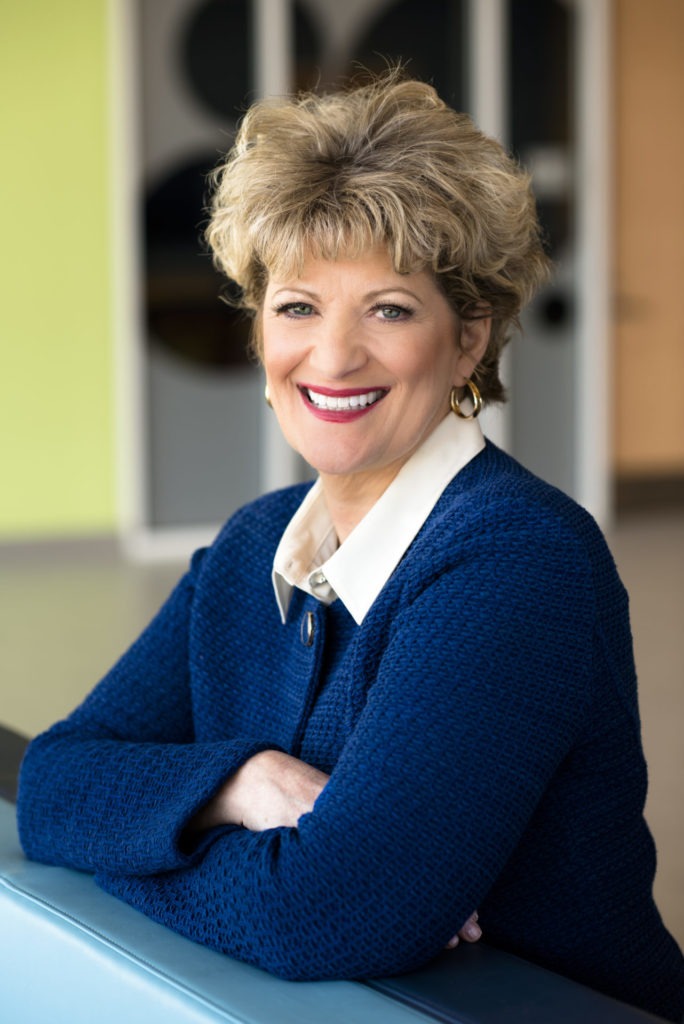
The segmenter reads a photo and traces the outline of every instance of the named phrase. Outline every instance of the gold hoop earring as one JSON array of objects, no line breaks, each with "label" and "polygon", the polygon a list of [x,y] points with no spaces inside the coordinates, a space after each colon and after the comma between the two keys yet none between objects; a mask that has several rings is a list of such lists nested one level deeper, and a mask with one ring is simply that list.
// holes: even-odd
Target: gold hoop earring
[{"label": "gold hoop earring", "polygon": [[455,385],[450,392],[450,405],[451,409],[455,415],[462,419],[469,420],[476,419],[482,408],[482,398],[479,390],[472,380],[466,380],[465,385],[469,390],[473,405],[473,409],[470,414],[466,414],[461,410],[459,400],[459,389]]},{"label": "gold hoop earring", "polygon": [[266,402],[270,408],[273,408],[272,402],[270,396],[270,392],[268,383],[266,383],[264,390],[264,397]]}]

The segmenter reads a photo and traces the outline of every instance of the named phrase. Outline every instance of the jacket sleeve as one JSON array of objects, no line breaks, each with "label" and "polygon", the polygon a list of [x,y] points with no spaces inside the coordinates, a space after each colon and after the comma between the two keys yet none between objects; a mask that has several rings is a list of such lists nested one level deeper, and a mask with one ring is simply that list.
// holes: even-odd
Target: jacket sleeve
[{"label": "jacket sleeve", "polygon": [[188,660],[188,640],[193,594],[204,552],[196,553],[190,569],[147,629],[72,715],[35,739],[29,746],[21,769],[18,798],[18,826],[23,850],[30,859],[92,871],[102,869],[148,873],[184,867],[199,859],[217,833],[208,834],[192,849],[180,845],[181,834],[188,819],[211,797],[222,782],[253,754],[269,745],[256,738],[242,737],[214,743],[194,743]]},{"label": "jacket sleeve", "polygon": [[251,832],[239,828],[219,837],[195,866],[151,877],[99,875],[100,885],[186,936],[290,979],[370,977],[412,970],[431,959],[485,897],[517,843],[549,781],[579,734],[588,707],[592,638],[592,603],[587,562],[570,539],[547,536],[524,537],[503,571],[494,549],[437,577],[397,619],[361,717],[312,813],[301,819],[298,828]]}]

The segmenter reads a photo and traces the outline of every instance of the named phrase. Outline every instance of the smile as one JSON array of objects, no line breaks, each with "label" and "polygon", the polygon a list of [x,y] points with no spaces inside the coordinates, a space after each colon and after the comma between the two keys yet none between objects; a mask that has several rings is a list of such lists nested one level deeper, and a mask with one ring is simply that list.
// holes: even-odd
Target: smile
[{"label": "smile", "polygon": [[337,410],[344,410],[362,408],[372,405],[387,393],[383,390],[373,390],[357,393],[324,394],[309,388],[302,388],[310,402],[320,409]]},{"label": "smile", "polygon": [[315,414],[323,418],[333,421],[347,421],[355,419],[369,411],[389,392],[389,388],[332,390],[323,388],[315,389],[306,385],[299,385],[299,390],[308,408]]}]

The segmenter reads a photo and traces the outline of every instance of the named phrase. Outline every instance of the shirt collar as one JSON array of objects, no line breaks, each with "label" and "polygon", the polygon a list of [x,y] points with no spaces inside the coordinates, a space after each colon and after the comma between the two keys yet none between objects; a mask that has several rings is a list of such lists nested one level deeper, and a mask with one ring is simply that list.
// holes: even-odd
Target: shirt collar
[{"label": "shirt collar", "polygon": [[325,501],[321,480],[318,478],[291,519],[282,536],[274,557],[272,579],[276,598],[283,622],[285,622],[293,588],[297,586],[313,594],[307,579],[312,571],[325,563],[338,547],[338,540]]},{"label": "shirt collar", "polygon": [[485,442],[478,422],[447,415],[406,463],[372,508],[339,547],[325,501],[321,481],[317,480],[286,528],[275,555],[272,576],[275,594],[283,622],[286,618],[293,588],[297,586],[325,601],[339,597],[356,622],[360,624],[452,478],[485,447]]}]

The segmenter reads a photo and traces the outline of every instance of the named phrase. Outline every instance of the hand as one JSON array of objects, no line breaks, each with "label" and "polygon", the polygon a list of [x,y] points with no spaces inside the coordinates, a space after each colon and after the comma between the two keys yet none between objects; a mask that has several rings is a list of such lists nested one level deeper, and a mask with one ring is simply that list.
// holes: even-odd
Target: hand
[{"label": "hand", "polygon": [[452,949],[458,945],[461,938],[468,942],[474,942],[478,941],[482,934],[481,929],[477,923],[478,919],[478,914],[476,910],[468,919],[456,935],[450,939],[445,948]]},{"label": "hand", "polygon": [[329,776],[295,757],[273,750],[266,750],[252,756],[224,783],[212,799],[191,820],[188,827],[191,831],[203,830],[223,824],[235,824],[256,831],[282,826],[295,827],[300,817],[313,810],[313,805],[327,783]]}]

